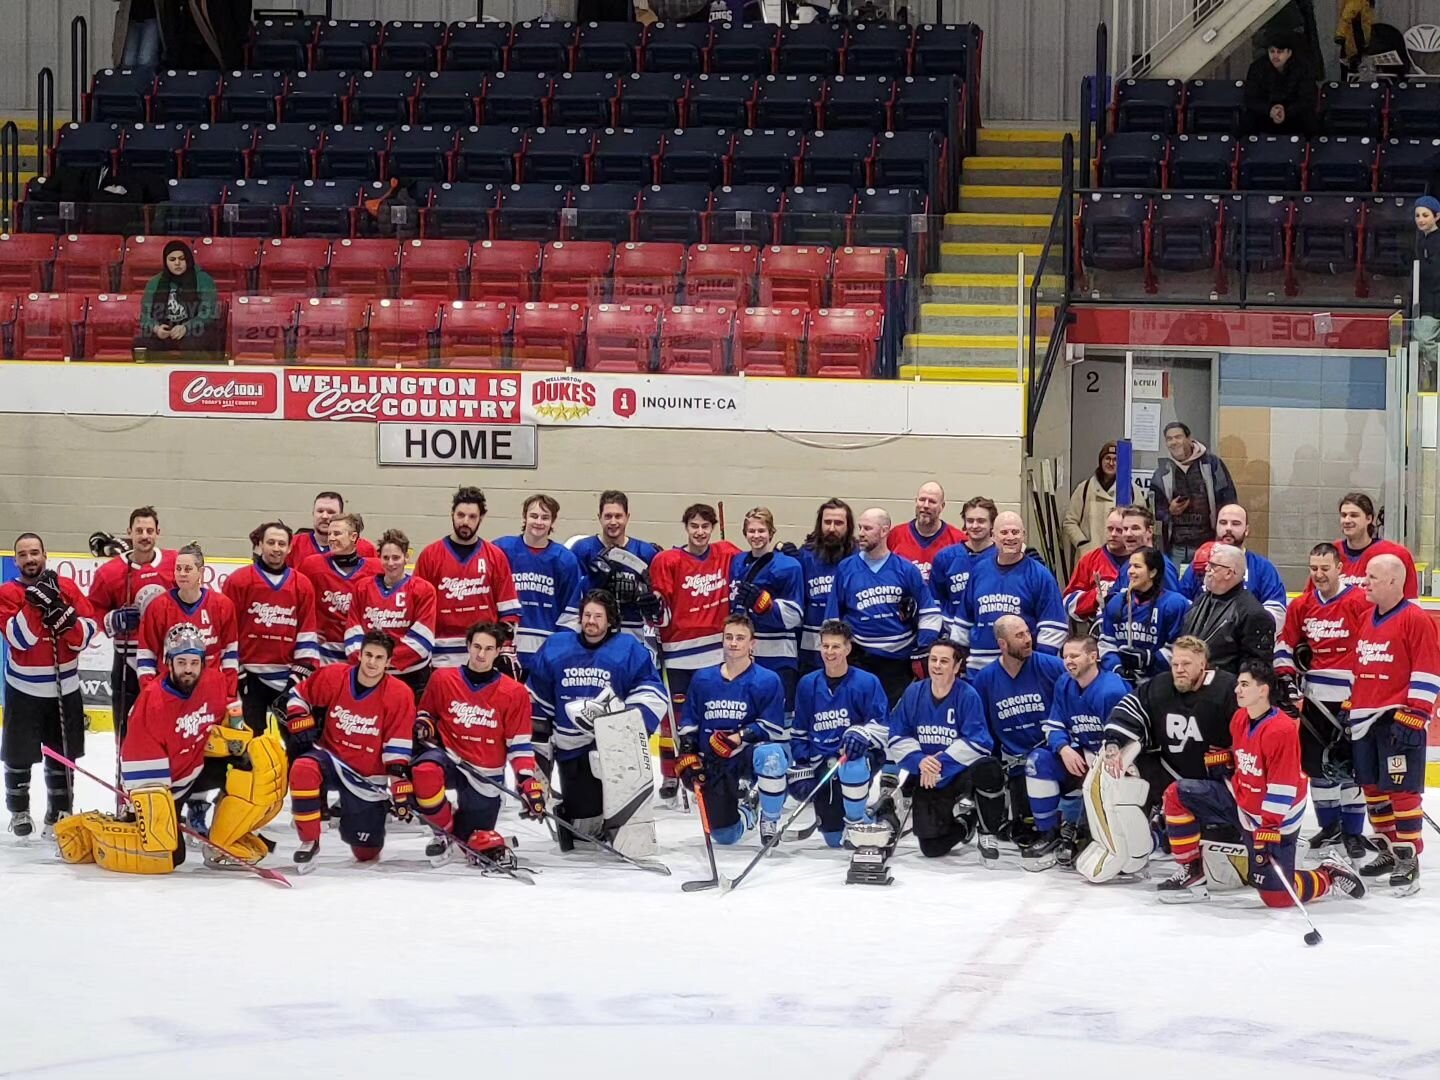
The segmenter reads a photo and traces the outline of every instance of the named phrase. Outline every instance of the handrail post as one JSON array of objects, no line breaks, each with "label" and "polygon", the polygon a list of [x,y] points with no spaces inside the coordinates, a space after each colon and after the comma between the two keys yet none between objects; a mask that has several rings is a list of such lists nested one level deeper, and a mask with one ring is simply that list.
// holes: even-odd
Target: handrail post
[{"label": "handrail post", "polygon": [[[1061,197],[1063,208],[1062,244],[1063,270],[1066,298],[1071,295],[1074,285],[1074,252],[1073,248],[1074,234],[1073,224],[1075,208],[1074,201],[1075,148],[1073,138],[1067,133],[1062,141],[1062,156]],[[1088,172],[1089,165],[1088,160],[1081,167]]]},{"label": "handrail post", "polygon": [[18,128],[14,121],[7,121],[0,129],[0,231],[9,232],[14,231],[13,210],[20,198],[19,175],[20,138]]},{"label": "handrail post", "polygon": [[1027,382],[1026,361],[1026,322],[1027,294],[1025,278],[1025,256],[1022,250],[1017,255],[1017,303],[1016,320],[1017,342],[1016,346],[1017,364],[1017,381],[1023,384]]},{"label": "handrail post", "polygon": [[87,21],[84,15],[77,14],[71,21],[70,32],[70,54],[71,120],[76,123],[82,119],[82,105],[85,84],[89,69],[88,52],[89,35]]},{"label": "handrail post", "polygon": [[1109,65],[1109,52],[1110,28],[1102,21],[1097,27],[1096,34],[1094,75],[1092,80],[1094,136],[1091,145],[1082,145],[1082,187],[1088,188],[1094,183],[1091,171],[1094,152],[1106,134],[1107,116],[1109,96],[1106,92],[1111,73]]},{"label": "handrail post", "polygon": [[47,160],[47,152],[54,140],[54,73],[48,66],[41,68],[37,75],[36,115],[37,119],[36,135],[37,173],[48,175]]}]

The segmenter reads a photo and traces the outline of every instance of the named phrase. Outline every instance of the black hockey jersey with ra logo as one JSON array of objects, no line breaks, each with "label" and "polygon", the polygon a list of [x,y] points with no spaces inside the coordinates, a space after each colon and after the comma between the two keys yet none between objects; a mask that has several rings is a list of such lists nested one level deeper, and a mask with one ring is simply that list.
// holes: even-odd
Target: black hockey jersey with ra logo
[{"label": "black hockey jersey with ra logo", "polygon": [[1200,687],[1188,693],[1177,691],[1171,671],[1166,671],[1144,682],[1120,700],[1112,710],[1105,726],[1105,739],[1123,747],[1139,741],[1145,753],[1156,753],[1174,776],[1184,779],[1206,779],[1204,756],[1208,746],[1228,748],[1231,744],[1230,721],[1236,710],[1235,688],[1236,676],[1213,668],[1206,671]]}]

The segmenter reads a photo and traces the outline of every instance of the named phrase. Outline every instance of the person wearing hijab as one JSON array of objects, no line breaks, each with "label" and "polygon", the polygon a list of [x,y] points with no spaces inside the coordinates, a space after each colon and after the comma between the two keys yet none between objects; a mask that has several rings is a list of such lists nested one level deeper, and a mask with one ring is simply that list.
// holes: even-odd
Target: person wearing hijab
[{"label": "person wearing hijab", "polygon": [[1263,135],[1293,134],[1308,135],[1314,127],[1317,91],[1316,82],[1297,53],[1294,34],[1279,32],[1270,37],[1265,55],[1256,59],[1247,72],[1245,83],[1245,100],[1251,133]]},{"label": "person wearing hijab", "polygon": [[1062,523],[1065,536],[1075,548],[1078,556],[1082,556],[1105,542],[1105,519],[1116,507],[1117,452],[1115,441],[1108,441],[1100,448],[1096,470],[1074,489]]},{"label": "person wearing hijab", "polygon": [[208,353],[217,351],[219,306],[213,279],[195,266],[193,253],[188,244],[175,239],[164,247],[162,270],[147,284],[141,305],[140,344],[150,350],[195,353]]},{"label": "person wearing hijab", "polygon": [[1421,346],[1422,356],[1433,361],[1440,350],[1440,200],[1431,195],[1423,195],[1415,201],[1414,215],[1417,231],[1415,255],[1419,265],[1419,299],[1414,328],[1414,336]]}]

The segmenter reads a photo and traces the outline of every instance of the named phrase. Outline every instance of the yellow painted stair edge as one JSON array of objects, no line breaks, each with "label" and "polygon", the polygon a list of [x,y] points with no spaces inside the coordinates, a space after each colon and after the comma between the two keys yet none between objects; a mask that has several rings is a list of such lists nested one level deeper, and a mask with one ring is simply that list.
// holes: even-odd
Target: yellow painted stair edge
[{"label": "yellow painted stair edge", "polygon": [[[920,349],[1014,349],[1018,343],[1015,335],[978,335],[931,333],[920,332],[904,336],[905,346]],[[1048,344],[1048,338],[1040,338],[1041,342]]]},{"label": "yellow painted stair edge", "polygon": [[1061,188],[1057,185],[995,185],[961,184],[959,190],[961,198],[984,199],[1020,198],[1053,201],[1059,198]]},{"label": "yellow painted stair edge", "polygon": [[947,382],[1000,383],[1017,383],[1019,379],[1015,368],[924,365],[905,364],[899,367],[899,377],[903,380],[911,380]]},{"label": "yellow painted stair edge", "polygon": [[1034,214],[972,211],[950,212],[945,215],[944,222],[946,226],[962,227],[967,226],[1004,226],[1020,228],[1048,227],[1053,219],[1051,214]]},{"label": "yellow painted stair edge", "polygon": [[969,256],[986,256],[1013,255],[1020,253],[1030,256],[1038,257],[1042,254],[1044,245],[1040,243],[1000,242],[969,242],[965,241],[951,242],[942,242],[940,250],[942,255]]}]

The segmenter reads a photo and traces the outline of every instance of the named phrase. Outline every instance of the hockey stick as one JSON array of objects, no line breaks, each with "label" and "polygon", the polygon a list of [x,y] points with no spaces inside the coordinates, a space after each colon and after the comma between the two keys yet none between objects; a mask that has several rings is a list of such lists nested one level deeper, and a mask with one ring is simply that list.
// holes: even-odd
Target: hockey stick
[{"label": "hockey stick", "polygon": [[1429,814],[1429,812],[1422,809],[1422,813],[1427,823],[1440,834],[1440,823],[1437,823],[1436,819]]},{"label": "hockey stick", "polygon": [[497,873],[532,886],[536,883],[531,876],[535,871],[524,867],[503,865],[486,853],[474,849],[470,844],[453,833],[445,831],[430,823],[430,827],[435,837],[451,845],[458,847],[474,860],[483,875]]},{"label": "hockey stick", "polygon": [[726,540],[726,534],[724,504],[723,500],[717,500],[717,506],[718,526],[721,540]]},{"label": "hockey stick", "polygon": [[[272,869],[257,866],[243,861],[212,842],[202,834],[177,821],[177,827],[180,833],[194,839],[207,849],[213,851],[228,864],[250,872],[289,889],[292,883],[283,875]],[[114,793],[123,804],[130,802],[130,796],[121,789],[112,785],[69,759],[42,744],[42,753]]]},{"label": "hockey stick", "polygon": [[1288,872],[1281,866],[1272,863],[1272,868],[1275,876],[1279,878],[1283,888],[1311,929],[1304,935],[1304,941],[1307,946],[1315,946],[1321,944],[1323,939],[1304,905],[1299,899]]},{"label": "hockey stick", "polygon": [[709,879],[699,879],[683,882],[681,886],[683,892],[697,892],[720,886],[721,880],[716,861],[712,834],[704,799],[703,784],[697,781],[694,789],[696,806],[698,810],[711,875]]},{"label": "hockey stick", "polygon": [[766,855],[778,845],[785,830],[793,823],[796,818],[815,798],[821,789],[830,782],[846,759],[843,753],[801,802],[776,832],[751,859],[738,876],[732,880],[719,875],[719,884],[722,895],[738,887]]}]

